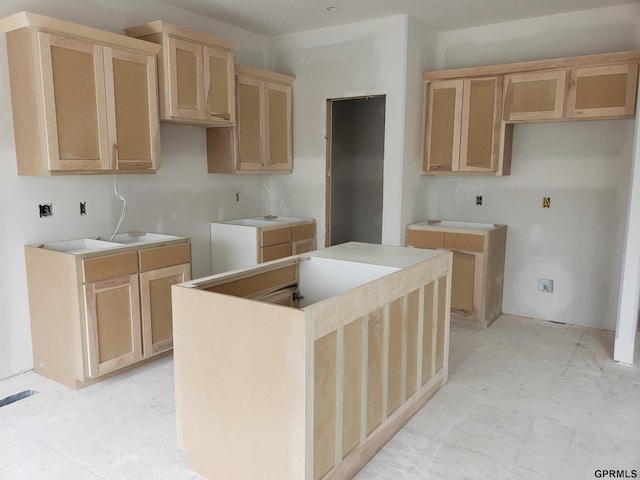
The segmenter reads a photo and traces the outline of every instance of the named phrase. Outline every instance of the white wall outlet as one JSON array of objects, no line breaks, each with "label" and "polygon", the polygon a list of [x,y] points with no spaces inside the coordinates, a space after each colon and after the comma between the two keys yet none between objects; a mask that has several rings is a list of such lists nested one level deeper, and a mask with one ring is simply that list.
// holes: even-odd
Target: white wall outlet
[{"label": "white wall outlet", "polygon": [[544,292],[547,293],[552,293],[554,288],[553,284],[554,284],[553,280],[549,279],[539,279],[538,282],[538,291]]}]

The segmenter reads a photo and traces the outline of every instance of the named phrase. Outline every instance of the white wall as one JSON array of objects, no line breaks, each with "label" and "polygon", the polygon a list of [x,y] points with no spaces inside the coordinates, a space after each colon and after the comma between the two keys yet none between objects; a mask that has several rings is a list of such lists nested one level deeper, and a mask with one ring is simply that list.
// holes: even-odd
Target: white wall
[{"label": "white wall", "polygon": [[[114,198],[112,176],[23,177],[17,175],[5,35],[0,33],[0,199],[0,265],[0,378],[32,368],[31,345],[23,245],[112,233],[120,214],[121,202]],[[206,173],[205,132],[203,128],[162,124],[161,129],[161,171],[156,175],[118,175],[119,189],[128,201],[127,214],[121,231],[137,229],[192,237],[193,277],[210,274],[209,222],[237,217],[262,215],[261,179],[256,176],[211,175]],[[237,61],[259,67],[267,67],[268,38],[203,18],[169,6],[157,0],[55,0],[27,0],[21,1],[0,2],[0,18],[25,10],[120,33],[124,27],[161,19],[226,38],[239,43],[242,47],[237,53]],[[54,218],[39,219],[38,203],[54,203]],[[88,214],[82,218],[79,214],[79,201],[86,201]],[[241,192],[240,203],[235,203],[235,192]]]},{"label": "white wall", "polygon": [[407,16],[397,16],[388,18],[280,36],[272,38],[272,67],[276,71],[296,76],[293,98],[294,152],[294,174],[272,177],[269,186],[269,203],[272,211],[282,215],[307,216],[316,218],[318,229],[318,245],[323,247],[325,230],[326,99],[385,94],[386,100],[382,243],[400,245],[403,161],[404,156],[405,64]]},{"label": "white wall", "polygon": [[[501,178],[479,177],[430,177],[424,179],[425,199],[429,218],[500,223],[508,224],[507,249],[503,310],[508,313],[609,329],[615,328],[635,123],[634,119],[519,125],[515,127],[511,176]],[[636,49],[640,48],[640,5],[636,4],[441,33],[438,38],[438,68],[454,68]],[[553,294],[537,292],[537,278],[551,278],[556,282]],[[551,209],[542,209],[542,196],[551,196]],[[474,206],[475,195],[483,195],[483,206]]]}]

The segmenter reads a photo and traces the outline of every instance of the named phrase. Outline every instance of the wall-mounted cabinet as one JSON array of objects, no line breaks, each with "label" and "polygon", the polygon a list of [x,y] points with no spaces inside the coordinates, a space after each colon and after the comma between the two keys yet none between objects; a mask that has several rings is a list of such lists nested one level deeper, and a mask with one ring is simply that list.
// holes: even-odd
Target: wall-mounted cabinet
[{"label": "wall-mounted cabinet", "polygon": [[444,221],[425,221],[407,226],[407,246],[422,248],[451,250],[453,254],[451,298],[451,318],[468,323],[486,327],[495,321],[502,312],[502,307],[507,226],[502,225]]},{"label": "wall-mounted cabinet", "polygon": [[246,172],[260,173],[291,172],[293,167],[292,140],[292,86],[295,78],[290,76],[255,68],[237,65],[237,127],[233,129],[207,129],[207,139],[208,173],[225,173]]},{"label": "wall-mounted cabinet", "polygon": [[158,71],[160,90],[160,121],[203,126],[226,126],[235,125],[235,51],[238,47],[232,42],[207,34],[190,30],[162,21],[155,22],[123,29],[127,35],[162,45]]},{"label": "wall-mounted cabinet", "polygon": [[121,244],[91,239],[58,242],[25,247],[34,366],[37,373],[73,388],[79,388],[102,379],[105,375],[153,357],[172,348],[171,285],[189,280],[191,268],[189,240],[181,237],[163,236],[164,240]]},{"label": "wall-mounted cabinet", "polygon": [[460,173],[469,174],[478,173],[501,175],[508,171],[508,156],[500,151],[502,102],[502,77],[483,77],[481,78],[460,79],[426,82],[426,96],[423,171],[430,174],[443,173]]},{"label": "wall-mounted cabinet", "polygon": [[156,45],[115,34],[29,13],[23,12],[0,20],[0,30],[6,31],[18,173],[22,175],[52,175],[61,174],[154,172],[158,166],[159,152],[159,129],[157,103]]},{"label": "wall-mounted cabinet", "polygon": [[505,97],[504,120],[510,122],[522,121],[555,120],[562,119],[564,114],[567,74],[566,70],[553,70],[549,71],[519,73],[505,76]]}]

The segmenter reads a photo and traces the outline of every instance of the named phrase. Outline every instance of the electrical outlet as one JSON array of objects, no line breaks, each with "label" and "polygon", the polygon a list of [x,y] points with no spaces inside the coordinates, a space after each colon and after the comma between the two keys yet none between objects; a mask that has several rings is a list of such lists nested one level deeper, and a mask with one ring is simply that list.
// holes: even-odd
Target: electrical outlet
[{"label": "electrical outlet", "polygon": [[83,216],[87,214],[86,206],[86,202],[80,202],[80,215]]},{"label": "electrical outlet", "polygon": [[547,293],[552,293],[554,288],[554,284],[553,280],[549,279],[539,279],[538,282],[538,291],[539,291]]},{"label": "electrical outlet", "polygon": [[551,200],[550,197],[543,197],[543,208],[550,208],[550,204]]},{"label": "electrical outlet", "polygon": [[39,214],[40,218],[48,217],[52,217],[53,215],[53,204],[51,203],[47,203],[45,204],[39,204]]},{"label": "electrical outlet", "polygon": [[481,206],[483,203],[483,199],[482,195],[478,195],[476,196],[475,205],[477,206]]}]

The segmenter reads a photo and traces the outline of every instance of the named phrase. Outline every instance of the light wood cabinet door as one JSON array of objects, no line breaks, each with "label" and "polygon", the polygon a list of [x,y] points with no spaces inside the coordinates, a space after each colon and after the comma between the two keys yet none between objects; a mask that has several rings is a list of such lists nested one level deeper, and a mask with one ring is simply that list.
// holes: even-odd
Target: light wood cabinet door
[{"label": "light wood cabinet door", "polygon": [[235,109],[235,82],[234,53],[229,51],[224,51],[205,46],[203,48],[204,68],[203,72],[204,94],[205,103],[204,120],[220,121],[231,124],[235,124],[236,120]]},{"label": "light wood cabinet door", "polygon": [[182,264],[140,273],[140,287],[143,354],[146,357],[172,348],[173,341],[171,295],[171,285],[191,280],[191,273],[190,264]]},{"label": "light wood cabinet door", "polygon": [[564,114],[567,70],[562,70],[520,73],[505,76],[505,97],[504,120],[510,122],[522,121],[555,120],[562,119]]},{"label": "light wood cabinet door", "polygon": [[265,136],[266,141],[265,150],[265,167],[271,170],[291,171],[292,165],[292,86],[269,82],[265,82],[263,91],[265,107]]},{"label": "light wood cabinet door", "polygon": [[167,81],[169,85],[169,96],[168,109],[165,108],[165,113],[163,120],[174,118],[195,119],[202,119],[204,114],[203,81],[203,61],[202,46],[197,44],[173,37],[167,37],[167,57],[169,72]]},{"label": "light wood cabinet door", "polygon": [[142,349],[138,274],[133,274],[85,284],[86,326],[89,377],[93,378],[134,363],[142,358]]},{"label": "light wood cabinet door", "polygon": [[499,148],[499,139],[501,116],[501,78],[496,77],[471,79],[464,80],[460,148],[459,171],[478,171],[495,172],[497,167]]},{"label": "light wood cabinet door", "polygon": [[466,314],[471,314],[474,309],[474,293],[478,287],[475,284],[476,268],[474,255],[457,251],[453,251],[452,281],[451,296],[451,309],[459,313]]},{"label": "light wood cabinet door", "polygon": [[567,99],[566,118],[594,118],[627,117],[634,115],[635,109],[638,73],[638,64],[610,65],[609,66],[577,68],[570,70],[570,84]]},{"label": "light wood cabinet door", "polygon": [[159,122],[158,117],[156,60],[153,56],[112,48],[104,47],[104,56],[109,128],[113,151],[111,168],[117,170],[135,170],[156,169],[159,155]]},{"label": "light wood cabinet door", "polygon": [[255,78],[238,75],[237,80],[237,129],[239,152],[239,169],[244,171],[251,170],[262,170],[264,158],[263,136],[264,126],[262,93],[263,85],[261,81]]},{"label": "light wood cabinet door", "polygon": [[48,169],[52,171],[72,171],[101,170],[110,168],[109,142],[107,124],[107,110],[105,96],[103,53],[102,47],[89,41],[41,32],[38,32],[43,91]]},{"label": "light wood cabinet door", "polygon": [[430,82],[427,87],[427,101],[424,138],[424,151],[423,170],[428,171],[435,171],[446,172],[457,171],[459,167],[460,141],[462,118],[463,80],[442,81]]}]

